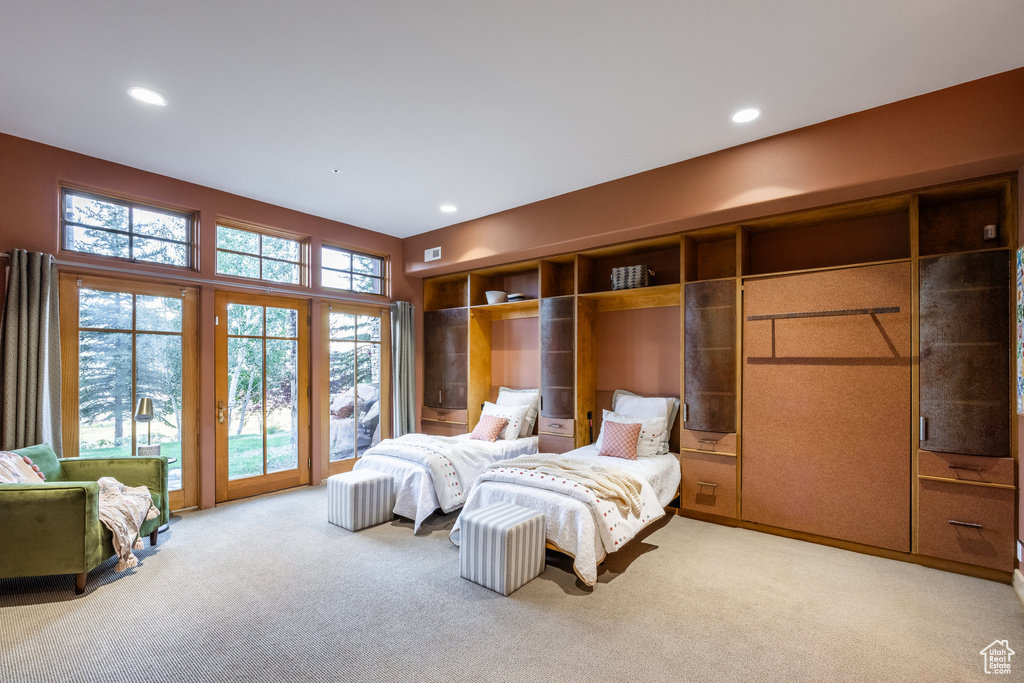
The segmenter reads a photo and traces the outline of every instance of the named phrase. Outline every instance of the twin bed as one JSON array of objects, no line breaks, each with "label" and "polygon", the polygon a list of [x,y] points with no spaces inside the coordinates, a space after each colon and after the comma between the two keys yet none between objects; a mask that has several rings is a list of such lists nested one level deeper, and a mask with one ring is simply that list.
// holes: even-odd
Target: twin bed
[{"label": "twin bed", "polygon": [[[485,403],[484,416],[520,416],[507,424],[495,441],[480,440],[481,425],[472,433],[449,438],[416,434],[385,440],[365,453],[354,468],[380,471],[393,477],[396,496],[394,514],[414,520],[414,533],[438,508],[446,513],[461,509],[470,511],[503,501],[545,513],[547,545],[573,558],[574,571],[586,585],[596,584],[598,566],[607,555],[622,548],[646,526],[663,516],[665,509],[679,493],[680,473],[678,454],[668,452],[668,443],[679,407],[678,399],[639,396],[625,391],[614,392],[611,411],[604,411],[601,436],[597,443],[562,454],[537,454],[538,437],[532,435],[539,399],[535,392],[518,391],[512,398],[503,387],[496,404]],[[460,545],[460,519],[456,519],[449,539]]]}]

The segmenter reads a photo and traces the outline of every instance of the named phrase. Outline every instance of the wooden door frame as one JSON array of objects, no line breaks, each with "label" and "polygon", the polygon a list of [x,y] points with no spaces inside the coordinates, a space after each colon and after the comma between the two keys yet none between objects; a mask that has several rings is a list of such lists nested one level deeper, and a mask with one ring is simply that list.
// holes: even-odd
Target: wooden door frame
[{"label": "wooden door frame", "polygon": [[198,289],[193,286],[163,283],[125,278],[114,278],[61,271],[59,276],[62,378],[62,436],[64,457],[79,457],[79,289],[84,288],[148,296],[161,296],[182,299],[182,431],[181,454],[182,486],[180,490],[168,492],[169,509],[176,510],[195,507],[198,503],[198,381],[187,381],[198,376]]},{"label": "wooden door frame", "polygon": [[[390,305],[361,304],[324,299],[320,300],[321,315],[321,326],[323,337],[321,345],[321,364],[324,374],[320,382],[319,410],[330,411],[330,330],[329,317],[332,312],[378,317],[381,319],[381,361],[380,410],[381,438],[388,438],[392,437],[392,422],[391,418],[392,406],[392,363]],[[322,419],[319,438],[321,471],[324,479],[332,475],[351,470],[359,457],[334,462],[330,462],[330,414]]]},{"label": "wooden door frame", "polygon": [[[217,290],[215,294],[215,413],[213,417],[216,431],[215,470],[215,490],[217,503],[309,484],[311,459],[310,438],[309,346],[310,316],[309,300],[303,299],[224,290]],[[216,413],[218,404],[223,400],[226,412],[229,405],[227,373],[227,303],[295,309],[298,313],[298,347],[297,354],[298,376],[297,385],[299,402],[297,431],[299,448],[297,469],[251,477],[230,481],[228,477],[228,435],[230,420],[221,423]]]}]

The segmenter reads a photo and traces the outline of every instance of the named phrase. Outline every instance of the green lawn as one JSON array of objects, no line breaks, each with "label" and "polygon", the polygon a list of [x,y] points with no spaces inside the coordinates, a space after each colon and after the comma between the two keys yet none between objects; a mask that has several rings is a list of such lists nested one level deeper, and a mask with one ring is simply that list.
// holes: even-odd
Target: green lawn
[{"label": "green lawn", "polygon": [[[262,435],[229,436],[229,479],[244,477],[263,474]],[[282,432],[267,436],[268,456],[268,472],[296,468],[296,450],[288,433]],[[176,462],[169,465],[169,482],[180,481],[181,455],[180,441],[161,444],[161,455],[176,458]],[[124,446],[94,449],[79,452],[81,457],[92,457],[99,458],[131,455],[130,446]]]}]

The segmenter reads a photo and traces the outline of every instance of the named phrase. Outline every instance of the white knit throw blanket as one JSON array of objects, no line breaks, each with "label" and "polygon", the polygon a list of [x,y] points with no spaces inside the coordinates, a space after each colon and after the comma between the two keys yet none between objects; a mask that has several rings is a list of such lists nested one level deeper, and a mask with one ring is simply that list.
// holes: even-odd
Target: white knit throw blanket
[{"label": "white knit throw blanket", "polygon": [[99,492],[98,511],[100,520],[111,531],[113,545],[119,560],[114,570],[119,572],[137,566],[138,560],[131,550],[141,550],[144,546],[138,531],[145,521],[159,516],[160,512],[152,503],[152,498],[146,486],[132,487],[125,486],[112,477],[102,477],[97,482],[100,488]]},{"label": "white knit throw blanket", "polygon": [[515,468],[531,470],[567,479],[590,488],[598,497],[615,502],[623,511],[627,510],[640,517],[642,509],[641,492],[642,482],[633,476],[621,471],[583,459],[541,454],[530,454],[502,461],[489,466],[489,470],[504,468]]}]

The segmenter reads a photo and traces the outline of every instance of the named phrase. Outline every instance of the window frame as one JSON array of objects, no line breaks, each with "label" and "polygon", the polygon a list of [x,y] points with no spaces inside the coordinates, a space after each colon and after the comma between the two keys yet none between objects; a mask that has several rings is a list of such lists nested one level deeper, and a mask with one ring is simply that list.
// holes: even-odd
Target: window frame
[{"label": "window frame", "polygon": [[[60,251],[105,259],[111,259],[129,263],[196,271],[198,267],[196,248],[197,219],[195,213],[113,196],[89,190],[78,189],[72,186],[62,185],[60,195],[59,218],[60,232]],[[129,220],[128,231],[85,224],[67,220],[67,195],[71,195],[113,204],[127,208],[129,212]],[[71,248],[68,239],[68,230],[69,226],[128,236],[128,256],[115,256]],[[188,224],[188,240],[184,242],[166,238],[136,233],[134,229],[134,212],[135,208],[184,218]],[[134,257],[135,238],[151,240],[185,246],[188,261],[186,265],[179,265]]]},{"label": "window frame", "polygon": [[[310,288],[309,236],[299,235],[247,223],[218,218],[215,223],[214,246],[215,250],[214,271],[218,277],[236,278],[243,281],[269,283],[286,286]],[[219,247],[219,231],[221,227],[254,234],[259,236],[259,255]],[[259,277],[254,278],[242,275],[220,272],[219,267],[219,256],[220,252],[259,259]],[[299,248],[299,261],[294,261],[263,255],[263,240],[264,236],[295,242]],[[285,282],[263,278],[263,263],[264,260],[299,266],[299,283]]]},{"label": "window frame", "polygon": [[[182,488],[169,492],[169,506],[172,511],[196,506],[198,502],[198,464],[199,400],[197,384],[185,378],[197,376],[199,364],[198,339],[198,324],[199,292],[197,287],[185,284],[169,284],[125,278],[116,278],[82,273],[60,272],[59,279],[61,357],[62,418],[63,458],[78,457],[80,429],[79,339],[80,321],[79,293],[82,288],[137,295],[182,298],[182,329],[180,334],[182,346],[182,431],[181,454]],[[133,416],[136,405],[136,377],[133,369],[132,385],[133,399],[131,410]],[[136,330],[133,311],[133,348],[140,330]],[[133,441],[139,439],[135,423],[132,419]],[[141,334],[160,334],[142,330]]]},{"label": "window frame", "polygon": [[[390,266],[390,255],[382,254],[354,248],[344,245],[322,242],[319,267],[319,283],[322,289],[332,292],[342,292],[356,295],[389,298],[391,285]],[[329,267],[324,264],[323,254],[326,249],[347,253],[350,257],[359,256],[373,259],[380,262],[381,275],[377,276],[353,271],[351,262],[348,270]],[[324,283],[324,271],[330,271],[336,273],[348,274],[350,278],[354,275],[380,280],[381,286],[379,293],[369,292],[360,292],[355,290],[329,286]]]}]

